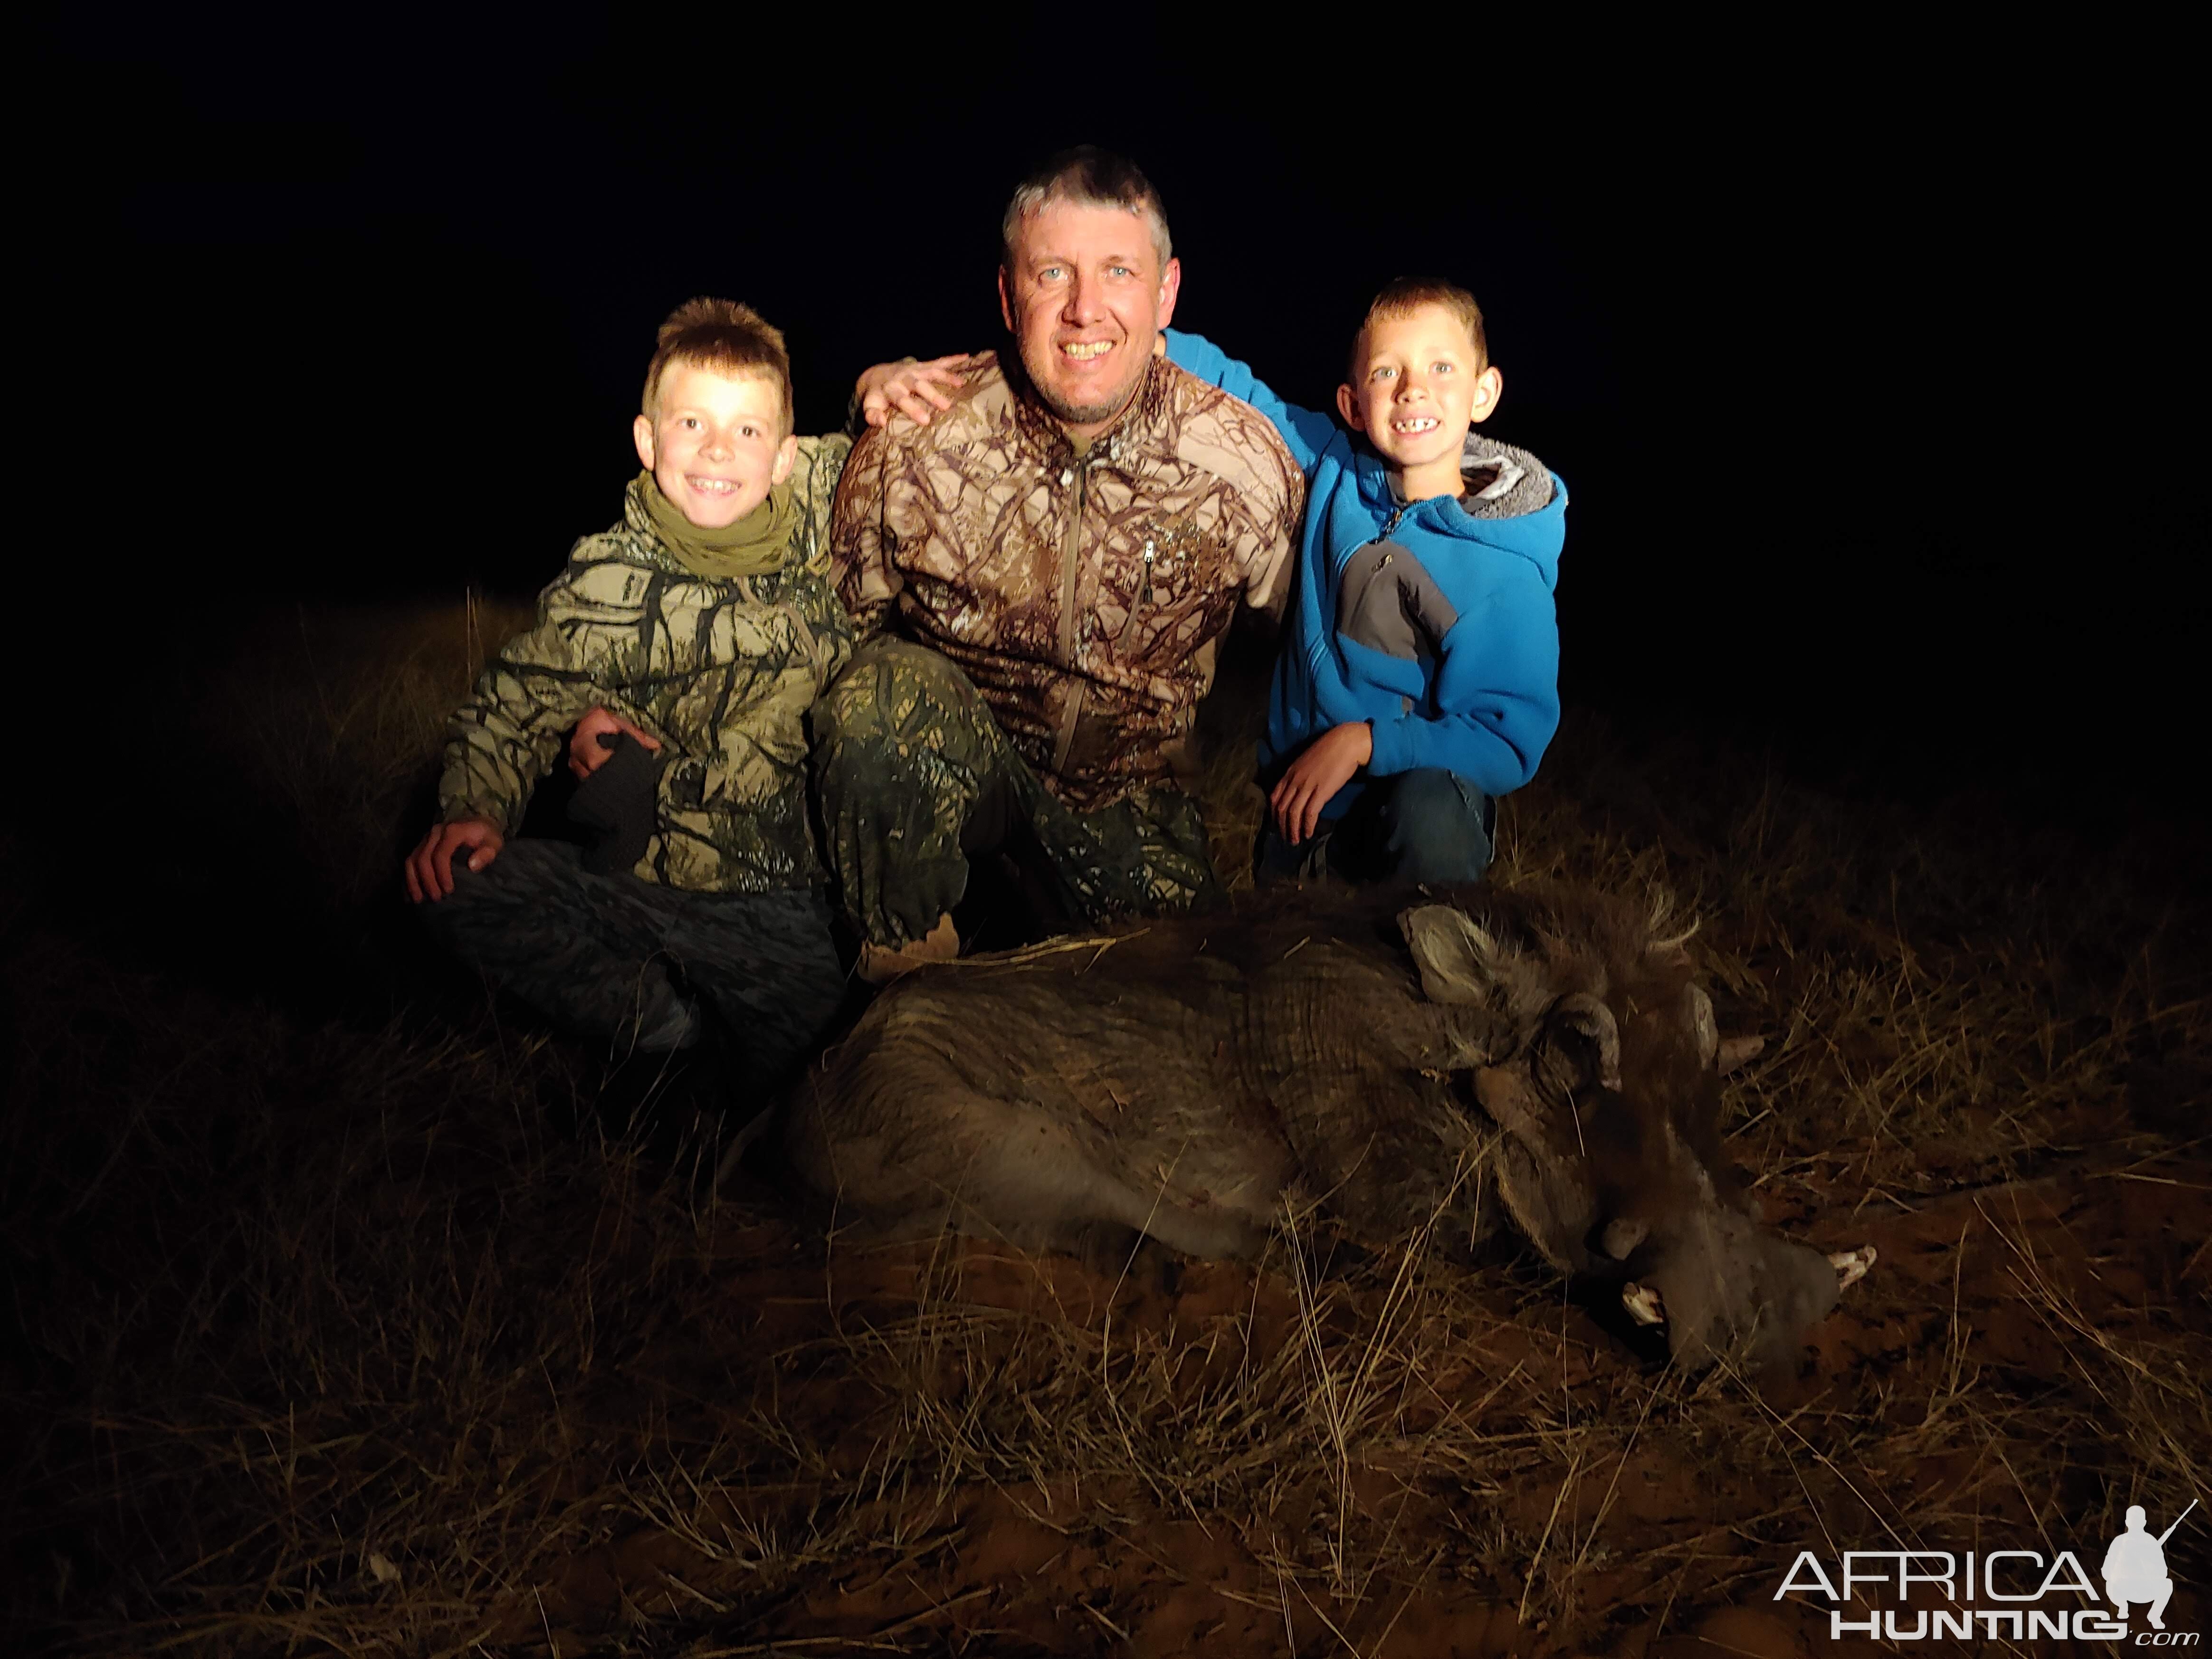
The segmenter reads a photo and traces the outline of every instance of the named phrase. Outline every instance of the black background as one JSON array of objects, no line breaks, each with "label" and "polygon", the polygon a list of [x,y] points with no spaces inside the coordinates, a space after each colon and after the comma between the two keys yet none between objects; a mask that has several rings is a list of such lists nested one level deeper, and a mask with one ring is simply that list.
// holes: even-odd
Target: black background
[{"label": "black background", "polygon": [[1491,430],[1541,453],[1573,492],[1560,592],[1566,700],[1628,723],[1765,744],[1800,768],[1875,791],[1995,786],[2026,810],[2093,816],[2184,807],[2202,762],[2202,276],[2189,226],[2202,215],[2174,42],[2107,32],[2043,42],[1857,14],[1824,23],[1621,26],[1578,13],[1376,14],[1203,28],[1178,9],[1131,8],[1049,26],[952,14],[655,9],[578,16],[453,9],[92,17],[59,26],[23,70],[46,116],[21,204],[43,288],[18,316],[27,516],[70,550],[56,579],[106,573],[89,605],[156,629],[273,602],[534,591],[575,538],[617,515],[642,364],[660,316],[694,293],[744,298],[788,332],[805,430],[840,424],[854,374],[874,360],[996,344],[995,227],[1010,182],[1042,153],[1086,139],[1131,154],[1163,189],[1185,276],[1177,323],[1209,334],[1297,401],[1325,404],[1365,297],[1400,271],[1449,274],[1482,298],[1506,392]]}]

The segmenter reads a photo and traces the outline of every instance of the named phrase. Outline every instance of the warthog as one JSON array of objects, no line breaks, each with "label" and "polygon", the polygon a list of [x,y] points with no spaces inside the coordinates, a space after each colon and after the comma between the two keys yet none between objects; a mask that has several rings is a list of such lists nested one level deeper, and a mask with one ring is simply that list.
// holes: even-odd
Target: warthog
[{"label": "warthog", "polygon": [[1464,889],[1426,894],[1261,896],[1231,915],[1188,919],[921,970],[890,988],[799,1093],[785,1128],[787,1150],[802,1176],[849,1211],[901,1227],[942,1228],[1038,1247],[1074,1249],[1144,1234],[1199,1257],[1251,1257],[1289,1204],[1317,1201],[1354,1241],[1380,1248],[1429,1223],[1432,1240],[1465,1248],[1506,1220],[1558,1269],[1640,1281],[1624,1299],[1649,1313],[1656,1287],[1676,1358],[1693,1366],[1732,1351],[1763,1364],[1795,1360],[1804,1330],[1837,1301],[1838,1265],[1759,1226],[1723,1158],[1717,1127],[1720,1042],[1711,1002],[1680,941],[1663,939],[1638,906],[1587,891]]}]

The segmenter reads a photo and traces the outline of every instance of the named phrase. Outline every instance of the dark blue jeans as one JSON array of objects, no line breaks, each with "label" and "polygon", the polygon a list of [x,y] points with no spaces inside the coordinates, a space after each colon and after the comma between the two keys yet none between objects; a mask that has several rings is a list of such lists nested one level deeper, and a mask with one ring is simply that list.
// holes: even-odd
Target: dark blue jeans
[{"label": "dark blue jeans", "polygon": [[446,948],[562,1026],[647,1052],[679,1045],[702,1001],[719,1017],[757,1079],[766,1085],[783,1079],[819,1049],[837,1013],[846,988],[824,901],[810,890],[754,894],[681,892],[623,873],[601,876],[584,870],[580,849],[560,842],[517,838],[483,870],[471,874],[456,859],[453,894],[415,907],[424,926]]},{"label": "dark blue jeans", "polygon": [[1261,878],[1315,878],[1326,872],[1348,882],[1468,883],[1480,878],[1492,859],[1496,802],[1464,777],[1442,769],[1425,769],[1368,781],[1361,793],[1339,818],[1322,822],[1314,838],[1294,847],[1270,823],[1263,835],[1258,865]]}]

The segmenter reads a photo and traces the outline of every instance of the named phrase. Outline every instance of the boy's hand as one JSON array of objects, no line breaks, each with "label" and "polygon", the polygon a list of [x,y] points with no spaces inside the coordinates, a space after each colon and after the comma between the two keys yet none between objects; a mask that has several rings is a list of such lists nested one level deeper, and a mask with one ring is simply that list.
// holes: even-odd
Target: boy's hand
[{"label": "boy's hand", "polygon": [[600,744],[600,736],[618,733],[628,734],[649,752],[658,752],[662,746],[660,741],[623,718],[603,708],[595,706],[580,720],[568,744],[568,767],[577,781],[583,781],[611,757],[611,747]]},{"label": "boy's hand", "polygon": [[863,372],[856,382],[855,397],[869,427],[884,427],[894,410],[926,427],[935,412],[951,409],[951,398],[940,388],[957,388],[970,360],[967,354],[956,354],[933,360],[877,365]]},{"label": "boy's hand", "polygon": [[468,849],[466,868],[476,872],[487,866],[498,854],[505,842],[497,827],[485,820],[471,819],[434,825],[402,866],[410,901],[441,900],[454,890],[450,862],[456,853]]},{"label": "boy's hand", "polygon": [[1279,833],[1294,846],[1313,836],[1323,807],[1372,757],[1372,728],[1366,721],[1340,724],[1314,740],[1283,775],[1269,798]]}]

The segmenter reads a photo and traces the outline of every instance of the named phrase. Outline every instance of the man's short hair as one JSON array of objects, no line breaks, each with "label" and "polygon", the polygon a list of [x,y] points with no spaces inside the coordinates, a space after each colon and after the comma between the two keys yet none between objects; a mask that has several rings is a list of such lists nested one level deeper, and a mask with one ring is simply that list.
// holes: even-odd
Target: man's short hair
[{"label": "man's short hair", "polygon": [[1449,312],[1467,331],[1475,352],[1477,371],[1487,367],[1489,362],[1484,319],[1474,296],[1466,289],[1437,277],[1400,276],[1388,283],[1373,299],[1352,341],[1347,362],[1347,382],[1357,383],[1359,378],[1361,349],[1368,328],[1377,321],[1402,317],[1424,306],[1436,305]]},{"label": "man's short hair", "polygon": [[723,299],[699,296],[677,307],[659,328],[657,346],[644,383],[641,410],[649,420],[658,420],[661,380],[669,366],[680,362],[734,378],[755,374],[772,380],[779,390],[786,435],[793,428],[793,398],[789,358],[783,334],[745,305]]},{"label": "man's short hair", "polygon": [[1022,220],[1058,199],[1081,205],[1117,208],[1139,215],[1148,224],[1163,276],[1172,255],[1171,239],[1160,193],[1141,170],[1126,157],[1087,143],[1059,152],[1048,158],[1015,187],[1001,222],[1002,263],[1011,270],[1012,243]]}]

